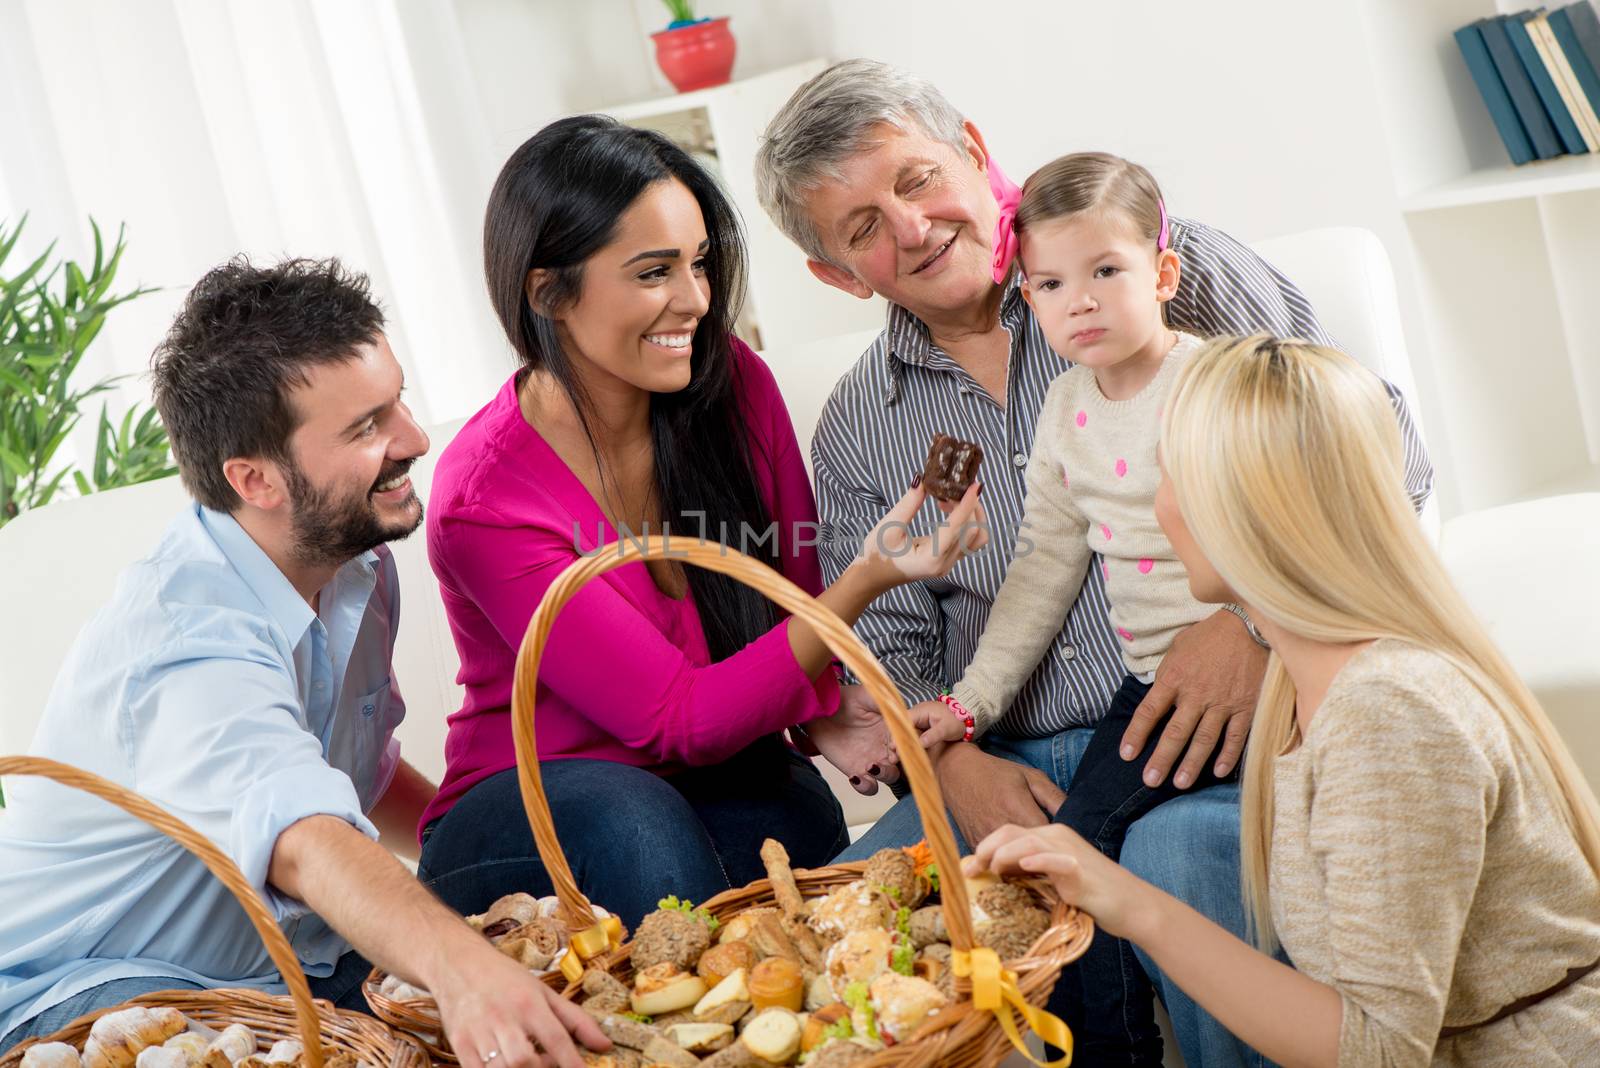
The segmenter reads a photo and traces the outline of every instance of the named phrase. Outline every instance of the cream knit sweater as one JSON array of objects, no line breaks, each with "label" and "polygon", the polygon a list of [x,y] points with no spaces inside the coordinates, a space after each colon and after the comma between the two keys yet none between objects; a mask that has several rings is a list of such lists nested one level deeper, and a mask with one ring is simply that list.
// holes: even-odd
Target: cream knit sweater
[{"label": "cream knit sweater", "polygon": [[1272,912],[1279,937],[1298,970],[1337,989],[1343,1000],[1340,1066],[1471,1066],[1477,1068],[1600,1065],[1600,972],[1503,1021],[1440,1041],[1439,1029],[1484,1021],[1505,1006],[1551,987],[1572,968],[1600,960],[1600,883],[1496,711],[1460,671],[1436,653],[1384,640],[1361,651],[1338,674],[1300,747],[1277,759],[1270,883]]},{"label": "cream knit sweater", "polygon": [[1201,339],[1182,333],[1151,382],[1133,398],[1113,402],[1102,395],[1091,368],[1076,365],[1052,382],[1043,403],[1026,478],[1025,514],[1013,557],[972,661],[951,692],[973,715],[979,733],[1003,715],[1064,624],[1095,553],[1101,554],[1112,625],[1121,640],[1124,663],[1133,675],[1149,678],[1180,631],[1216,610],[1192,598],[1185,571],[1155,520],[1154,499],[1159,479],[1157,456],[1161,411],[1184,363],[1202,344]]}]

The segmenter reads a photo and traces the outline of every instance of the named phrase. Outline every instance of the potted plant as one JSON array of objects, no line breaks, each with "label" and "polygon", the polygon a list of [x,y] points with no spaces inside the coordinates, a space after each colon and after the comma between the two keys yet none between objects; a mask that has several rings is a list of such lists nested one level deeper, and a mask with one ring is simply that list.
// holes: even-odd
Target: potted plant
[{"label": "potted plant", "polygon": [[728,25],[729,17],[695,18],[692,0],[662,0],[674,18],[667,28],[651,35],[655,43],[657,61],[663,73],[680,93],[723,84],[730,80],[735,54],[736,45]]},{"label": "potted plant", "polygon": [[4,263],[17,244],[26,216],[8,233],[0,223],[0,527],[28,508],[42,507],[67,485],[84,494],[175,474],[166,433],[153,408],[139,414],[137,405],[115,423],[102,403],[94,459],[86,471],[55,464],[56,453],[77,426],[87,400],[110,389],[124,375],[83,386],[72,380],[86,349],[100,331],[110,309],[152,291],[141,287],[117,295],[110,292],[125,245],[122,231],[107,258],[98,226],[91,220],[95,241],[95,260],[87,269],[70,260],[49,265],[55,243],[15,275],[6,276]]}]

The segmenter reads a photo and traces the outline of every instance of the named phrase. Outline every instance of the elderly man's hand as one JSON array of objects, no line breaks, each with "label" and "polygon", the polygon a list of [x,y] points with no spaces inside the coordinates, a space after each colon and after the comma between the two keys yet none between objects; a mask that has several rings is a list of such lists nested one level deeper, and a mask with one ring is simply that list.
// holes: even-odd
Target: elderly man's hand
[{"label": "elderly man's hand", "polygon": [[1029,827],[1046,824],[1065,799],[1065,793],[1044,773],[1032,767],[991,755],[972,743],[954,743],[929,753],[935,760],[940,786],[947,806],[966,842],[972,844],[980,842],[996,829],[1007,824]]},{"label": "elderly man's hand", "polygon": [[1231,612],[1220,611],[1180,632],[1158,668],[1155,681],[1134,714],[1121,742],[1122,759],[1135,760],[1160,720],[1173,711],[1145,768],[1144,783],[1152,788],[1164,781],[1176,758],[1188,748],[1172,781],[1180,790],[1197,781],[1205,764],[1221,740],[1222,746],[1214,767],[1215,774],[1223,777],[1235,767],[1242,753],[1265,671],[1267,652],[1250,637],[1241,620]]}]

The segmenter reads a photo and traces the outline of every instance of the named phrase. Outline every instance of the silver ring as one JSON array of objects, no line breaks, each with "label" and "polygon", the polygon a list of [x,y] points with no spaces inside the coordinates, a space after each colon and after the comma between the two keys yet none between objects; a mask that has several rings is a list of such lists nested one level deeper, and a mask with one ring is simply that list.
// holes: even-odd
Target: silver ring
[{"label": "silver ring", "polygon": [[481,1059],[484,1064],[487,1065],[499,1056],[501,1052],[497,1049],[494,1049],[483,1055]]}]

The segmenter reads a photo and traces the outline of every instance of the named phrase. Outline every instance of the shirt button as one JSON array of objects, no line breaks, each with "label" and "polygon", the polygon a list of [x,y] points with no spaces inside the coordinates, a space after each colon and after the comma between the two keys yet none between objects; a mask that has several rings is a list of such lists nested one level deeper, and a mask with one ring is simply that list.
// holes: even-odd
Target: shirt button
[{"label": "shirt button", "polygon": [[1012,457],[1012,462],[1015,467],[1020,468],[1025,467],[1028,461],[1028,457],[1023,452],[1015,452]]},{"label": "shirt button", "polygon": [[326,682],[319,680],[314,683],[314,689],[320,692],[326,688]]},{"label": "shirt button", "polygon": [[1069,645],[1063,647],[1060,654],[1063,660],[1068,661],[1075,659],[1076,651],[1074,647]]}]

